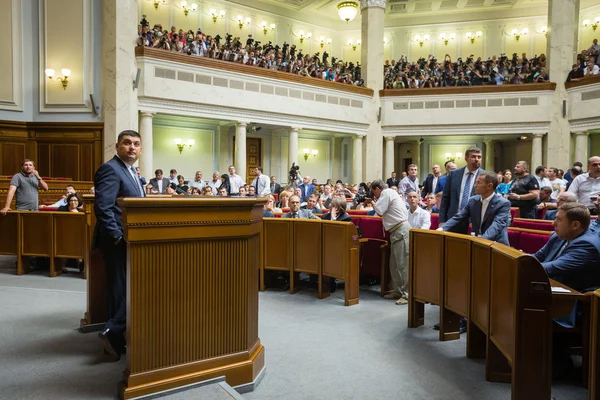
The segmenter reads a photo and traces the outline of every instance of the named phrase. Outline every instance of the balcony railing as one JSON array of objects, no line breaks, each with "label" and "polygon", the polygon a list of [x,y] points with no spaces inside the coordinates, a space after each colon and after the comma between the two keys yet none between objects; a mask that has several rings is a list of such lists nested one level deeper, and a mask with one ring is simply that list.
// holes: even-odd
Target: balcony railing
[{"label": "balcony railing", "polygon": [[443,87],[435,88],[403,89],[388,89],[379,91],[380,97],[411,96],[426,96],[435,95],[439,96],[463,94],[467,95],[472,94],[510,93],[520,92],[543,91],[554,91],[557,83],[549,82],[547,83],[515,84],[492,85],[470,86]]}]

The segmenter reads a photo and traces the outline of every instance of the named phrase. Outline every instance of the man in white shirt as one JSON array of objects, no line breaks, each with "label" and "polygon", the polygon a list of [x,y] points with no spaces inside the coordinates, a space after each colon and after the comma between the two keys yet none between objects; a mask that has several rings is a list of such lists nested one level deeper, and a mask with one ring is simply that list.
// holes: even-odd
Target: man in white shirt
[{"label": "man in white shirt", "polygon": [[407,198],[407,195],[411,192],[419,192],[419,182],[417,176],[418,168],[416,164],[412,164],[408,166],[408,175],[401,180],[399,186],[398,192],[405,198]]},{"label": "man in white shirt", "polygon": [[588,161],[588,172],[580,175],[575,178],[567,191],[577,195],[578,202],[586,206],[593,215],[597,215],[597,211],[594,205],[594,201],[592,199],[592,195],[596,195],[600,190],[600,156],[593,156]]},{"label": "man in white shirt", "polygon": [[550,185],[553,191],[552,190],[551,198],[556,200],[558,197],[558,195],[566,190],[566,185],[563,179],[558,178],[557,173],[558,175],[558,168],[548,168],[547,173]]},{"label": "man in white shirt", "polygon": [[256,178],[252,182],[252,186],[255,187],[255,192],[257,197],[265,196],[271,194],[270,185],[270,180],[268,176],[263,174],[263,168],[259,166],[255,168],[255,172]]},{"label": "man in white shirt", "polygon": [[194,181],[192,181],[188,183],[188,187],[191,189],[195,187],[199,189],[200,192],[206,185],[204,181],[202,179],[202,172],[200,171],[196,171]]},{"label": "man in white shirt", "polygon": [[535,171],[535,175],[538,181],[538,187],[540,188],[548,186],[551,187],[550,181],[547,177],[547,173],[548,169],[547,169],[543,166],[538,166]]},{"label": "man in white shirt", "polygon": [[239,189],[244,186],[244,182],[241,176],[235,174],[235,167],[234,165],[230,165],[228,171],[229,169],[230,196],[234,196],[239,195]]},{"label": "man in white shirt", "polygon": [[222,182],[220,178],[220,174],[218,171],[214,171],[213,174],[213,180],[208,183],[208,185],[211,189],[213,195],[217,195],[219,187],[221,186]]},{"label": "man in white shirt", "polygon": [[396,304],[400,305],[408,303],[408,292],[409,234],[410,226],[408,223],[408,211],[405,203],[397,192],[388,188],[386,184],[381,180],[377,179],[371,183],[371,193],[376,201],[375,208],[375,212],[382,217],[383,228],[390,233],[390,247],[391,251],[390,258],[390,269],[392,280],[392,289],[385,294],[383,298],[392,299],[397,299]]},{"label": "man in white shirt", "polygon": [[178,185],[177,172],[175,169],[171,169],[170,172],[169,178],[168,178],[170,183],[174,183],[172,184]]},{"label": "man in white shirt", "polygon": [[420,207],[419,206],[419,195],[413,191],[408,194],[407,200],[409,207],[408,220],[410,227],[414,228],[425,229],[429,229],[431,225],[431,218],[430,213]]}]

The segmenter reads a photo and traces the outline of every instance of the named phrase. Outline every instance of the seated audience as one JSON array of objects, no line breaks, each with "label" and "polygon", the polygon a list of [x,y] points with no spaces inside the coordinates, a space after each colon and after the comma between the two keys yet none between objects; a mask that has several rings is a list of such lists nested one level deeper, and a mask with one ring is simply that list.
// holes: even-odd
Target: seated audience
[{"label": "seated audience", "polygon": [[201,190],[203,188],[207,185],[205,183],[202,179],[202,171],[196,171],[195,175],[194,180],[189,182],[188,185],[191,189],[195,187]]},{"label": "seated audience", "polygon": [[202,190],[202,195],[207,196],[213,196],[212,188],[209,186],[205,186]]},{"label": "seated audience", "polygon": [[277,205],[280,208],[289,208],[289,199],[291,195],[289,194],[291,193],[286,190],[283,191],[279,193],[279,201]]},{"label": "seated audience", "polygon": [[546,244],[534,255],[545,269],[549,277],[578,291],[583,291],[589,288],[600,287],[600,268],[598,268],[600,261],[600,239],[597,233],[590,229],[590,213],[587,207],[578,203],[566,203],[559,208],[555,219],[553,223],[555,231]]},{"label": "seated audience", "polygon": [[247,190],[246,186],[243,186],[239,188],[239,197],[246,197],[247,195]]},{"label": "seated audience", "polygon": [[545,186],[540,188],[539,195],[537,202],[537,218],[541,218],[541,211],[544,210],[556,209],[557,207],[556,205],[557,201],[551,197],[552,193],[552,188],[549,186]]},{"label": "seated audience", "polygon": [[256,187],[254,186],[249,186],[248,189],[247,197],[256,197]]},{"label": "seated audience", "polygon": [[424,199],[425,203],[425,204],[422,208],[429,213],[438,213],[436,196],[432,193],[428,193]]},{"label": "seated audience", "polygon": [[83,201],[79,194],[75,193],[72,193],[67,196],[66,203],[67,201],[67,205],[62,206],[58,207],[57,211],[66,212],[82,212],[81,208],[83,207]]},{"label": "seated audience", "polygon": [[270,212],[274,214],[275,213],[280,213],[283,211],[279,208],[275,207],[275,203],[274,196],[272,195],[268,195],[266,196],[267,202],[264,207],[265,210]]},{"label": "seated audience", "polygon": [[318,202],[319,196],[317,193],[313,193],[307,197],[306,205],[302,206],[301,205],[301,209],[308,210],[315,214],[317,214],[321,213]]},{"label": "seated audience", "polygon": [[51,205],[48,206],[44,205],[40,205],[39,208],[47,208],[45,207],[52,208],[58,208],[62,206],[68,206],[67,199],[69,195],[76,192],[75,188],[71,185],[67,185],[65,189],[65,195],[61,196],[63,197],[55,203]]},{"label": "seated audience", "polygon": [[176,185],[178,184],[178,177],[177,172],[175,169],[171,169],[170,172],[169,178],[168,178],[170,183],[172,183]]},{"label": "seated audience", "polygon": [[320,196],[319,199],[319,205],[321,209],[329,209],[332,199],[332,186],[329,184],[325,184],[323,187],[323,192]]},{"label": "seated audience", "polygon": [[443,225],[439,230],[466,234],[466,232],[456,230],[466,225],[470,219],[472,227],[472,234],[490,240],[509,245],[507,227],[508,229],[510,210],[510,202],[502,197],[495,194],[495,191],[498,184],[497,174],[493,172],[481,171],[477,177],[475,184],[475,191],[477,195],[470,197],[466,206]]},{"label": "seated audience", "polygon": [[185,184],[185,180],[183,176],[182,175],[178,175],[177,177],[177,181],[176,192],[180,194],[187,193],[189,189],[189,187]]},{"label": "seated audience", "polygon": [[350,216],[346,211],[346,200],[340,197],[336,197],[331,200],[330,212],[323,215],[323,220],[339,221],[344,222],[351,222],[352,220]]},{"label": "seated audience", "polygon": [[588,172],[580,175],[575,178],[571,184],[568,191],[575,194],[578,198],[578,202],[588,207],[592,215],[597,215],[598,211],[597,211],[591,198],[592,195],[596,195],[600,190],[600,156],[593,156],[588,161]]},{"label": "seated audience", "polygon": [[169,179],[163,177],[163,172],[160,168],[155,171],[155,178],[150,179],[149,183],[146,188],[148,193],[157,194],[165,194],[170,184]]},{"label": "seated audience", "polygon": [[575,81],[573,82],[580,81],[584,76],[584,72],[582,68],[581,68],[579,64],[573,64],[572,69],[568,74],[567,78],[567,82],[568,82]]},{"label": "seated audience", "polygon": [[200,189],[197,187],[191,187],[188,189],[188,193],[194,196],[199,196],[201,193],[201,189]]},{"label": "seated audience", "polygon": [[556,220],[557,209],[563,204],[568,203],[577,203],[577,197],[572,193],[567,192],[563,192],[559,194],[557,201],[553,205],[555,209],[549,209],[544,216],[544,220]]},{"label": "seated audience", "polygon": [[374,204],[372,199],[368,198],[366,198],[363,202],[358,204],[356,208],[356,210],[365,210],[370,211],[374,209]]},{"label": "seated audience", "polygon": [[316,219],[320,219],[319,217],[315,216],[313,212],[309,210],[305,209],[300,209],[300,196],[294,195],[291,196],[289,201],[290,211],[282,216],[282,218],[293,218]]},{"label": "seated audience", "polygon": [[225,189],[228,196],[230,195],[231,185],[230,187],[229,175],[227,174],[223,174],[220,176],[221,182],[219,189],[223,188]]},{"label": "seated audience", "polygon": [[409,225],[413,228],[425,229],[429,229],[431,225],[431,217],[430,213],[429,213],[419,206],[420,197],[418,193],[414,191],[408,193],[407,198],[407,202],[409,207],[408,218]]},{"label": "seated audience", "polygon": [[221,186],[222,182],[219,171],[214,171],[213,174],[213,180],[208,183],[208,185],[211,189],[213,195],[217,195],[218,191],[218,188]]},{"label": "seated audience", "polygon": [[218,191],[218,195],[222,197],[226,197],[229,196],[225,187],[220,187]]}]

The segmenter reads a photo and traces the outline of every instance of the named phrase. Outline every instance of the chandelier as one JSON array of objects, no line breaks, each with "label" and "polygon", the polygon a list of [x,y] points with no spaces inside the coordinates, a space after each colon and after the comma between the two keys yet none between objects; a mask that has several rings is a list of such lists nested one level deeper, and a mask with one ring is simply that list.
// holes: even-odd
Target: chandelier
[{"label": "chandelier", "polygon": [[355,18],[358,13],[358,3],[354,1],[344,1],[337,5],[338,10],[338,14],[342,20],[346,21],[347,23]]}]

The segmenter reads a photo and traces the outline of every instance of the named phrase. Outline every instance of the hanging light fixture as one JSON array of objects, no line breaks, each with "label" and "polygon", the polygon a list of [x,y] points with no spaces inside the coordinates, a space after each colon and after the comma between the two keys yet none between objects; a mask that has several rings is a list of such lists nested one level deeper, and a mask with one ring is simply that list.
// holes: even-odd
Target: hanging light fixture
[{"label": "hanging light fixture", "polygon": [[358,3],[354,1],[343,1],[337,5],[338,10],[338,14],[342,20],[346,21],[347,23],[355,18],[358,13]]}]

